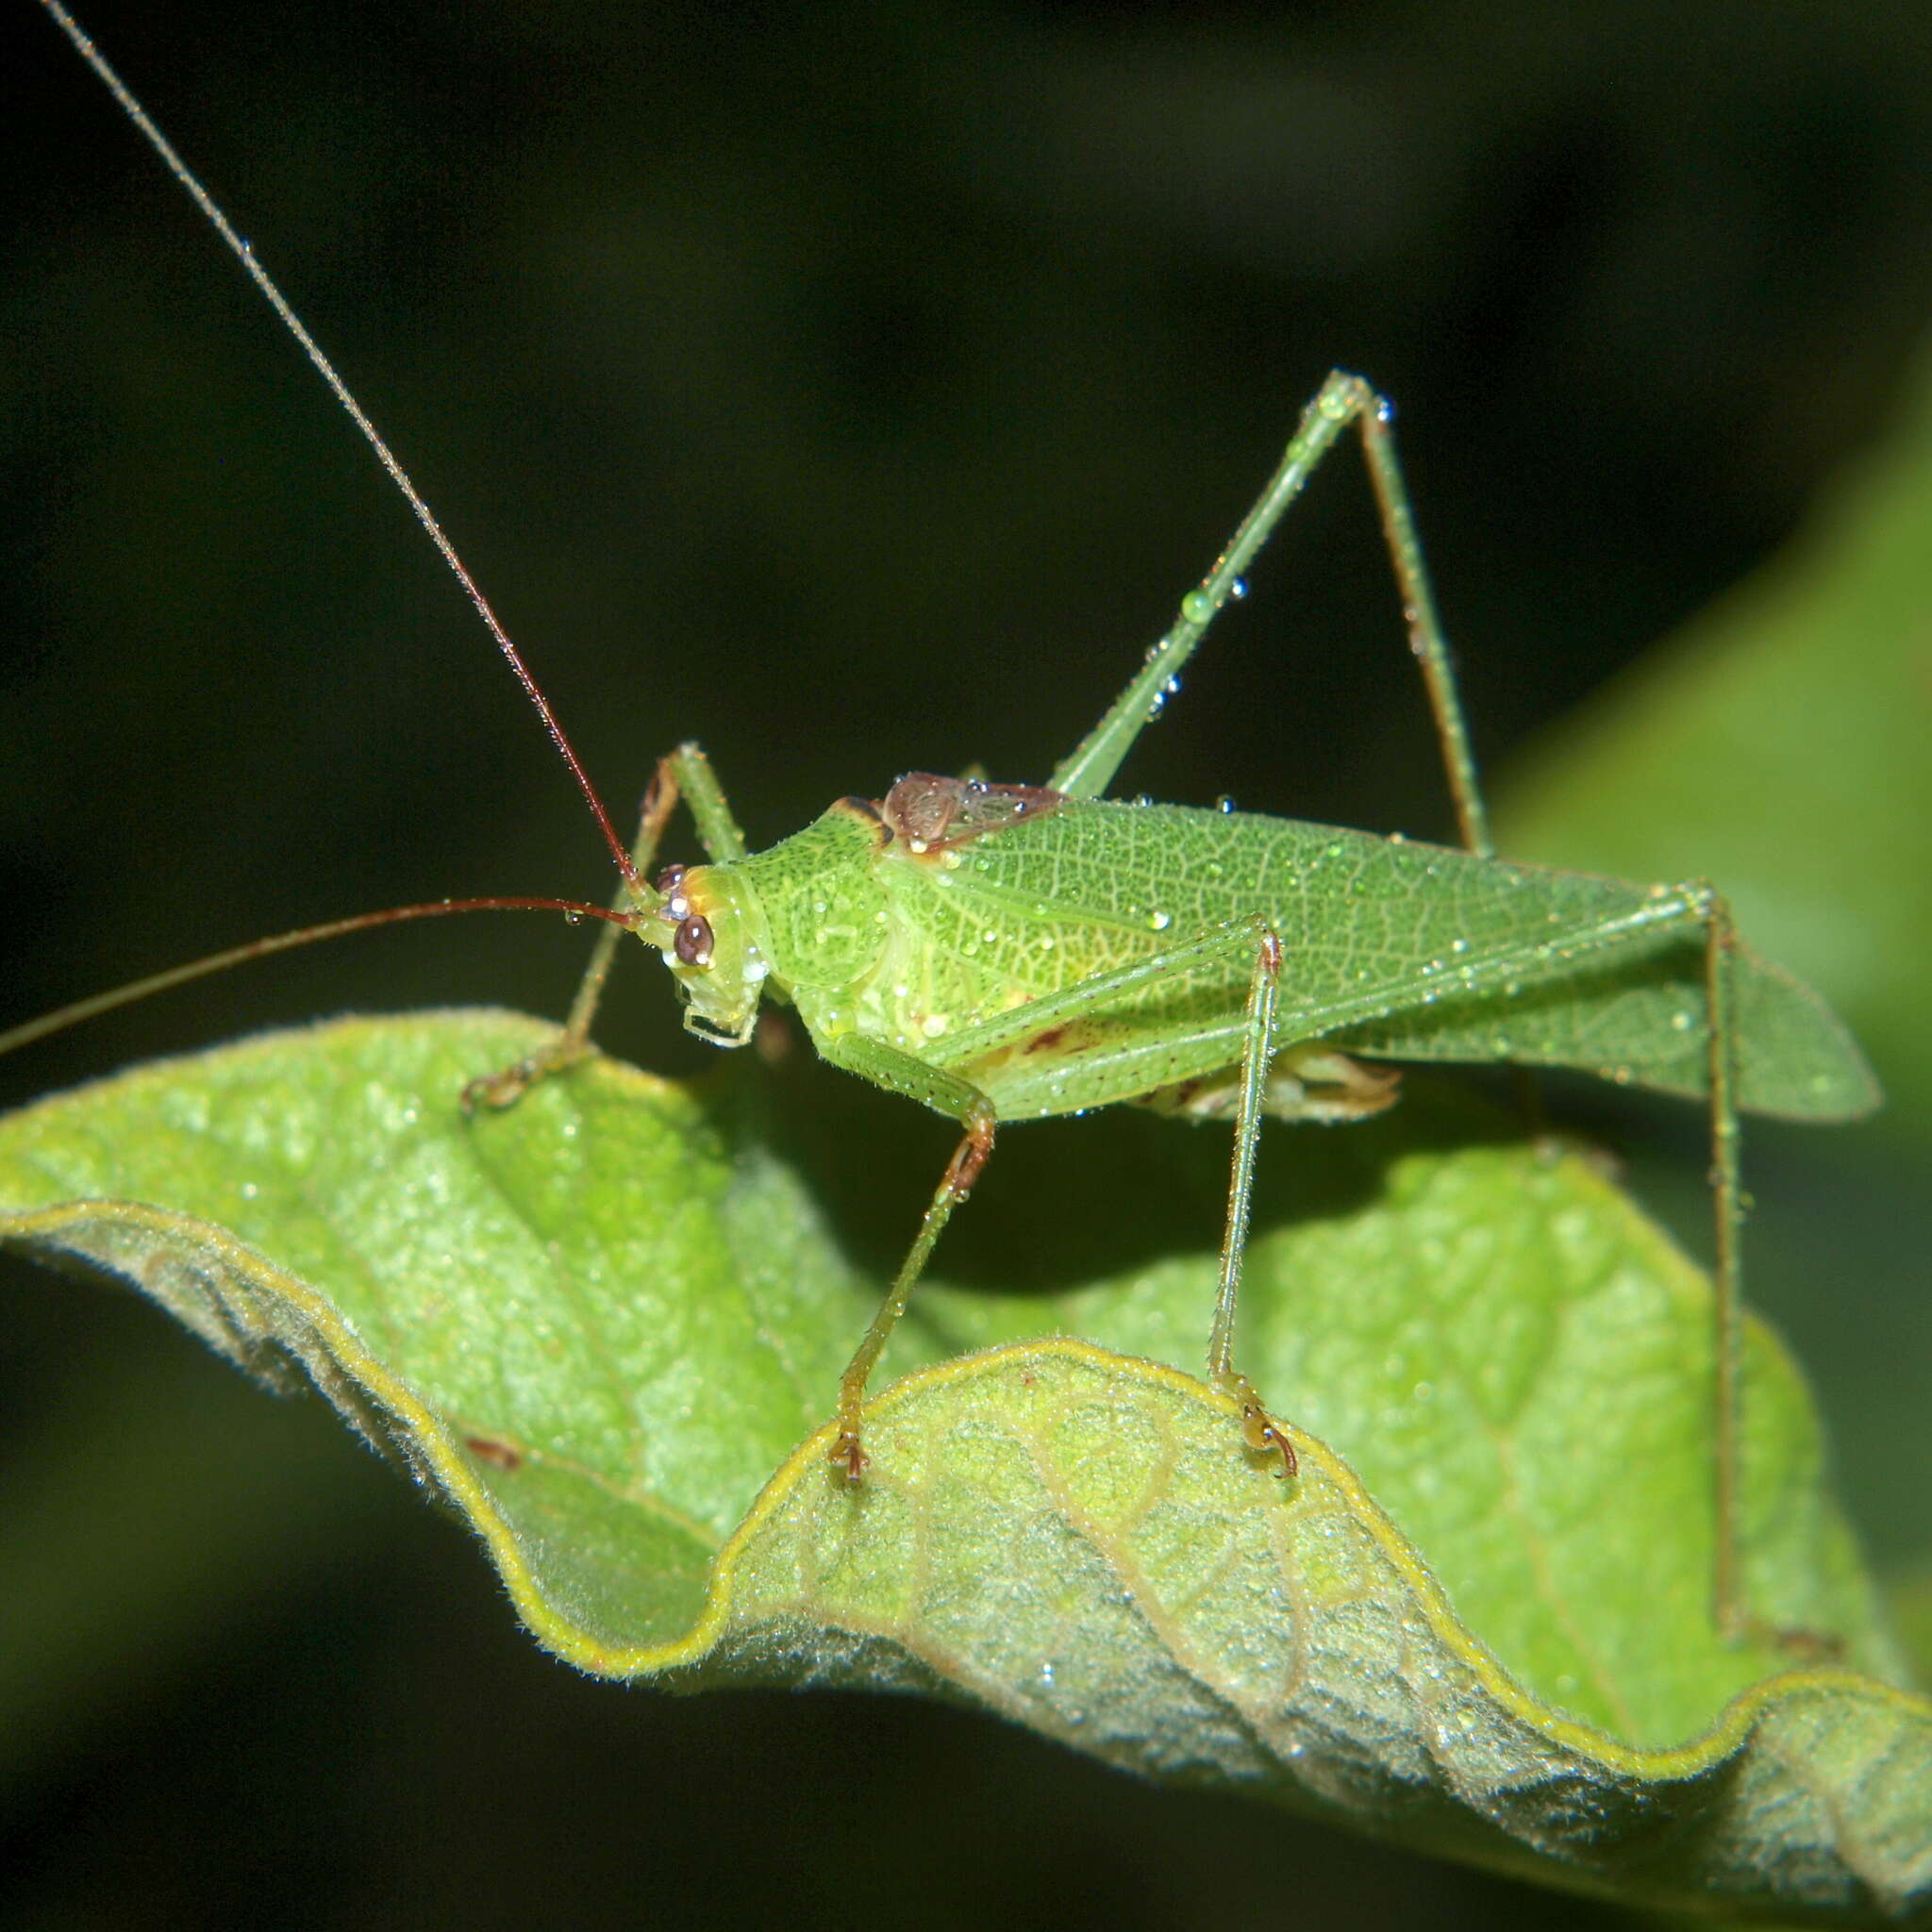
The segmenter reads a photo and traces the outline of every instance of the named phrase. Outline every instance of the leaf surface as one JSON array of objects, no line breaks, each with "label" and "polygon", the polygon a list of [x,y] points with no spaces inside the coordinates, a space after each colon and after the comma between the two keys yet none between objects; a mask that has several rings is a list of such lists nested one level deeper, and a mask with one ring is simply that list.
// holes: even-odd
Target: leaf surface
[{"label": "leaf surface", "polygon": [[1419,1090],[1384,1124],[1271,1134],[1246,1291],[1243,1359],[1302,1447],[1304,1474],[1285,1484],[1242,1454],[1228,1406],[1194,1378],[1211,1299],[1226,1139],[1134,1114],[1012,1133],[890,1354],[869,1424],[873,1472],[855,1494],[823,1462],[834,1383],[944,1150],[907,1135],[905,1107],[813,1070],[768,1082],[739,1064],[688,1089],[599,1059],[538,1088],[509,1113],[465,1123],[454,1101],[465,1078],[526,1052],[544,1029],[513,1014],[458,1012],[339,1023],[149,1067],[24,1110],[0,1128],[0,1198],[12,1241],[126,1274],[217,1345],[267,1372],[293,1362],[467,1512],[540,1640],[590,1671],[704,1684],[756,1679],[915,1687],[980,1703],[1110,1761],[1158,1776],[1225,1783],[1430,1848],[1587,1890],[1872,1916],[1922,1910],[1932,1883],[1932,1710],[1909,1692],[1820,1470],[1818,1434],[1799,1378],[1767,1332],[1748,1335],[1746,1540],[1754,1605],[1772,1624],[1837,1638],[1831,1663],[1769,1643],[1729,1650],[1710,1632],[1709,1300],[1704,1278],[1583,1159],[1541,1151],[1467,1103]]}]

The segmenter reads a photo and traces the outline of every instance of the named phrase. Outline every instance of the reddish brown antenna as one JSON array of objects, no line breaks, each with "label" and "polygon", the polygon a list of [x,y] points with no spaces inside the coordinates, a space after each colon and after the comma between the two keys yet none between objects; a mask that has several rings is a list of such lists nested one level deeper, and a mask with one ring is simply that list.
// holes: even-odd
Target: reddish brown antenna
[{"label": "reddish brown antenna", "polygon": [[[655,903],[553,709],[514,644],[411,478],[245,241],[59,0],[42,0],[43,6],[251,277],[374,451],[466,592],[525,691],[589,806],[624,879],[647,904]],[[422,916],[419,908],[405,908],[399,916]],[[356,930],[354,923],[343,923],[341,930]],[[529,902],[498,901],[500,907]],[[320,936],[334,928],[314,928]],[[247,948],[237,957],[254,957]],[[12,1038],[0,1035],[0,1046]]]},{"label": "reddish brown antenna", "polygon": [[483,911],[531,910],[559,912],[574,924],[587,917],[631,931],[640,917],[573,900],[514,895],[440,900],[355,915],[261,938],[147,976],[68,1005],[0,1033],[0,1056],[99,1015],[175,987],[274,954],[393,924]]}]

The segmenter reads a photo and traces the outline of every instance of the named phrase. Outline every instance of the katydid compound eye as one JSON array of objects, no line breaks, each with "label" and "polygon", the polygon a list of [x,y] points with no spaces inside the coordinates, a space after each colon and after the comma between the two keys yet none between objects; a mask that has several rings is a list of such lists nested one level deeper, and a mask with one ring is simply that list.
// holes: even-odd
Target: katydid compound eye
[{"label": "katydid compound eye", "polygon": [[673,897],[689,869],[683,864],[673,864],[663,869],[658,875],[654,883],[656,891],[668,898]]},{"label": "katydid compound eye", "polygon": [[708,922],[700,915],[693,914],[683,921],[678,926],[675,941],[675,951],[679,960],[686,965],[705,967],[710,962],[713,947],[713,933]]}]

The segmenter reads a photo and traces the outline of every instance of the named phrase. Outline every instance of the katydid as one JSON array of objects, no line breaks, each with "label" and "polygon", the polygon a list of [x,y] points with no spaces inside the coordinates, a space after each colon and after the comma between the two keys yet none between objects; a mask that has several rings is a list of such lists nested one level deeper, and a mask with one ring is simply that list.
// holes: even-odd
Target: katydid
[{"label": "katydid", "polygon": [[[984,1166],[1001,1124],[1125,1102],[1233,1124],[1232,1170],[1207,1367],[1250,1450],[1293,1477],[1293,1441],[1235,1362],[1237,1301],[1261,1120],[1347,1122],[1395,1101],[1397,1075],[1363,1061],[1456,1060],[1566,1067],[1709,1101],[1716,1228],[1716,1617],[1732,1633],[1746,1626],[1736,1548],[1741,1210],[1738,1113],[1850,1120],[1877,1104],[1877,1087],[1848,1033],[1816,995],[1740,944],[1724,899],[1704,881],[1648,887],[1498,860],[1383,400],[1358,376],[1332,374],[1308,408],[1257,505],[1102,720],[1041,785],[910,774],[874,799],[842,798],[803,832],[751,855],[703,752],[686,743],[660,759],[635,844],[625,847],[540,689],[413,486],[257,260],[56,0],[43,2],[229,244],[358,424],[475,602],[591,808],[623,881],[605,925],[566,1026],[536,1058],[471,1082],[463,1106],[502,1107],[583,1053],[620,936],[628,929],[665,955],[693,1033],[726,1047],[747,1042],[764,998],[791,1004],[824,1058],[956,1121],[962,1134],[901,1267],[840,1384],[830,1462],[848,1483],[864,1480],[863,1401],[870,1375],[946,1224]],[[1103,797],[1143,727],[1316,465],[1346,430],[1359,434],[1457,810],[1461,851],[1245,813],[1112,801]],[[82,1003],[0,1036],[0,1049],[225,963],[375,924],[478,907],[568,903],[498,900],[397,908],[273,938]],[[663,831],[679,800],[689,806],[708,863],[654,873]]]}]

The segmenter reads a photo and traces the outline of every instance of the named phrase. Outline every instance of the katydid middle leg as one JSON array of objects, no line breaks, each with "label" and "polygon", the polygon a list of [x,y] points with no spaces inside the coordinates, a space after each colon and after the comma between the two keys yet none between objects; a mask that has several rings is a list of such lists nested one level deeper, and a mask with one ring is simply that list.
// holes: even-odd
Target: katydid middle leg
[{"label": "katydid middle leg", "polygon": [[839,1431],[827,1459],[856,1484],[869,1462],[861,1444],[861,1408],[870,1374],[907,1306],[930,1256],[955,1208],[966,1198],[991,1152],[997,1113],[990,1097],[971,1081],[933,1066],[885,1042],[850,1034],[834,1040],[824,1048],[828,1060],[878,1086],[919,1101],[957,1120],[965,1129],[924,1217],[919,1231],[859,1345],[841,1378],[838,1409]]},{"label": "katydid middle leg", "polygon": [[[1235,1305],[1247,1230],[1257,1145],[1276,1035],[1274,1020],[1282,961],[1280,941],[1264,920],[1255,917],[1236,922],[1120,968],[1095,974],[958,1034],[960,1067],[1105,1008],[1109,1000],[1173,974],[1222,962],[1250,961],[1250,987],[1239,1029],[1218,1025],[1195,1040],[1224,1041],[1239,1054],[1241,1072],[1235,1121],[1235,1149],[1220,1280],[1208,1368],[1212,1386],[1236,1403],[1248,1446],[1280,1458],[1283,1475],[1294,1474],[1297,1459],[1284,1431],[1269,1415],[1252,1383],[1231,1364]],[[856,1482],[866,1467],[859,1416],[866,1384],[954,1208],[963,1201],[990,1155],[999,1116],[997,1074],[990,1075],[985,1086],[876,1041],[847,1034],[823,1045],[826,1058],[876,1085],[922,1102],[957,1120],[965,1129],[910,1248],[840,1385],[839,1432],[828,1458]],[[1108,1057],[1105,1050],[1085,1057],[1090,1071],[1104,1067]]]},{"label": "katydid middle leg", "polygon": [[[712,862],[728,862],[745,857],[745,842],[705,753],[695,742],[686,742],[659,758],[641,806],[639,829],[630,851],[637,876],[649,879],[665,825],[681,798],[690,808],[702,846]],[[582,1058],[591,1048],[591,1030],[624,929],[616,924],[602,925],[563,1027],[544,1047],[509,1066],[467,1083],[460,1101],[466,1114],[480,1105],[501,1109],[513,1104],[533,1084]],[[654,910],[640,901],[636,890],[625,880],[611,902],[614,912]]]}]

